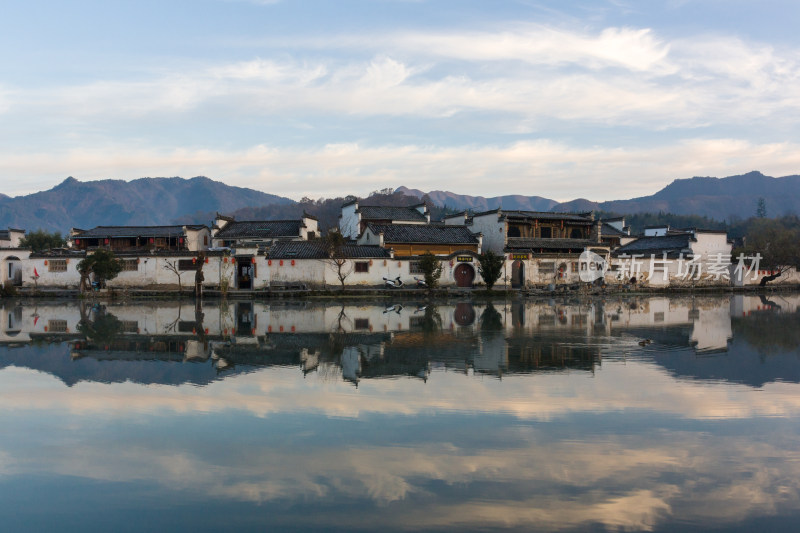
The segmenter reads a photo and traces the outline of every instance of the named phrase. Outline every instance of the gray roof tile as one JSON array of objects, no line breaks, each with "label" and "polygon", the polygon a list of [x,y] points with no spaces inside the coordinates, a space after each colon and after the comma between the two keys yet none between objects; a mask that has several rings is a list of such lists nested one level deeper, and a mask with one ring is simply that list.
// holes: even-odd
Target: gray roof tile
[{"label": "gray roof tile", "polygon": [[505,249],[509,251],[518,250],[538,250],[542,249],[547,250],[575,249],[580,249],[606,246],[602,243],[598,243],[594,241],[586,239],[552,238],[540,238],[536,239],[524,238],[509,238]]},{"label": "gray roof tile", "polygon": [[388,244],[395,243],[458,244],[477,244],[478,239],[467,227],[463,226],[400,224],[368,224],[367,227],[375,234],[384,233],[384,243]]},{"label": "gray roof tile", "polygon": [[363,221],[376,220],[393,220],[414,222],[412,221],[426,222],[427,218],[415,208],[409,207],[377,206],[360,206],[358,210]]},{"label": "gray roof tile", "polygon": [[642,237],[617,249],[614,255],[629,254],[662,254],[666,252],[669,256],[676,256],[681,253],[691,253],[691,242],[693,239],[692,234],[680,234],[650,237]]},{"label": "gray roof tile", "polygon": [[[163,237],[184,236],[183,226],[177,225],[172,226],[100,226],[79,233],[73,238],[104,238],[108,237],[112,238],[117,237],[123,238],[128,237]],[[205,227],[200,225],[186,227],[192,229],[197,229]]]},{"label": "gray roof tile", "polygon": [[301,220],[277,220],[275,221],[238,221],[230,222],[221,230],[217,234],[214,238],[219,239],[266,238],[288,238],[300,236]]},{"label": "gray roof tile", "polygon": [[[309,241],[281,241],[276,243],[268,249],[267,256],[271,259],[324,259],[328,257],[328,253],[324,241],[320,239]],[[342,257],[355,259],[362,258],[390,258],[389,251],[378,246],[361,246],[353,244],[344,244],[341,249],[341,253]]]}]

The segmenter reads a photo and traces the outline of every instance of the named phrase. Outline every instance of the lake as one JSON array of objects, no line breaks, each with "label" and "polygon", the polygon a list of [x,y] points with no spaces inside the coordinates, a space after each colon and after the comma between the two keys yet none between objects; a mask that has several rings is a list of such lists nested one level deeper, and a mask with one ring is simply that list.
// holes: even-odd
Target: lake
[{"label": "lake", "polygon": [[220,531],[484,530],[605,531],[795,531],[800,515],[800,296],[772,294],[764,296],[743,295],[529,300],[356,303],[212,301],[197,309],[192,301],[147,303],[3,302],[0,311],[0,509],[6,531],[167,530]]}]

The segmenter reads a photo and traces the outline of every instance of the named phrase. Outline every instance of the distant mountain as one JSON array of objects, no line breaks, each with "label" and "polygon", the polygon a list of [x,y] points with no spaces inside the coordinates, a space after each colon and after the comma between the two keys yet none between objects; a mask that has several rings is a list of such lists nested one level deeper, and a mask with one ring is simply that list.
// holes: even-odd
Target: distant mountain
[{"label": "distant mountain", "polygon": [[452,208],[458,210],[471,210],[475,212],[485,211],[501,207],[505,209],[520,210],[547,211],[559,203],[553,200],[537,196],[511,195],[490,197],[462,195],[446,191],[436,191],[424,192],[418,189],[412,189],[402,186],[397,188],[396,192],[418,197],[428,196],[433,203],[439,206]]},{"label": "distant mountain", "polygon": [[143,178],[130,181],[116,180],[105,180],[82,182],[70,177],[52,189],[24,196],[14,197],[0,196],[0,228],[13,227],[30,230],[43,229],[67,233],[72,226],[85,229],[101,225],[165,225],[186,214],[198,212],[232,212],[242,207],[294,203],[290,199],[246,188],[230,186],[204,177],[184,178]]},{"label": "distant mountain", "polygon": [[732,216],[746,218],[755,215],[758,198],[765,198],[768,216],[778,216],[790,213],[800,213],[800,176],[794,175],[778,178],[766,176],[757,170],[746,174],[724,178],[704,177],[695,177],[688,179],[678,179],[653,195],[625,200],[594,202],[583,198],[561,203],[537,196],[512,195],[487,198],[480,196],[468,196],[445,191],[433,191],[426,193],[417,189],[399,187],[396,191],[420,197],[426,194],[437,205],[450,207],[460,210],[467,209],[475,212],[497,208],[565,212],[581,212],[596,211],[613,212],[618,214],[657,213],[661,212],[684,215],[700,215],[719,220],[729,220]]},{"label": "distant mountain", "polygon": [[[625,200],[619,200],[596,203],[594,209],[622,214],[666,212],[664,213],[701,215],[720,220],[728,220],[731,216],[745,218],[755,215],[756,207],[759,198],[765,198],[768,216],[778,216],[790,213],[800,213],[800,176],[794,175],[777,178],[766,176],[760,172],[754,171],[746,174],[722,178],[706,177],[695,177],[688,179],[678,179],[653,195]],[[555,205],[553,210],[570,211],[579,201],[580,210],[590,209],[591,202],[582,200]]]}]

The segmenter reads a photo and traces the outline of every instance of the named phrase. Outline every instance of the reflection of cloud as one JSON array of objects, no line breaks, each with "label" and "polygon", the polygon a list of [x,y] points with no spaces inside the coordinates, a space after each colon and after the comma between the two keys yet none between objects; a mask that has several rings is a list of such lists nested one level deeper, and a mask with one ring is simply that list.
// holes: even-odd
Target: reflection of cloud
[{"label": "reflection of cloud", "polygon": [[109,384],[82,381],[68,390],[50,376],[18,368],[8,368],[0,372],[0,388],[6,393],[0,411],[54,409],[76,413],[199,412],[220,412],[231,409],[246,411],[258,416],[281,412],[323,413],[332,416],[357,417],[372,413],[407,415],[440,411],[506,413],[522,419],[547,420],[572,413],[646,411],[693,419],[732,419],[764,415],[790,417],[800,415],[800,384],[780,382],[769,383],[757,391],[748,386],[714,382],[678,381],[656,364],[630,361],[625,365],[606,360],[596,377],[577,378],[571,374],[533,375],[507,375],[500,381],[468,376],[455,372],[433,371],[427,383],[416,380],[364,380],[359,384],[359,394],[354,394],[349,385],[339,382],[318,386],[314,384],[315,374],[305,378],[300,369],[273,368],[230,377],[202,388],[190,386],[141,386],[133,383]]},{"label": "reflection of cloud", "polygon": [[[394,441],[365,445],[334,444],[320,428],[311,428],[316,434],[310,439],[281,426],[286,438],[267,446],[253,438],[241,440],[206,434],[210,442],[199,441],[178,429],[169,435],[172,446],[162,447],[160,430],[140,429],[141,434],[124,443],[116,442],[113,433],[97,435],[92,427],[95,419],[69,419],[69,434],[82,436],[71,446],[49,447],[39,439],[22,445],[18,453],[5,455],[17,461],[16,473],[45,472],[111,482],[152,481],[165,489],[189,493],[190,497],[264,504],[269,502],[368,501],[355,517],[337,517],[337,525],[370,528],[387,523],[406,528],[452,526],[568,528],[597,524],[619,529],[651,530],[663,520],[678,517],[685,523],[725,525],[759,514],[773,514],[800,503],[800,465],[797,438],[777,439],[776,443],[758,442],[759,437],[726,434],[719,436],[698,432],[665,431],[613,437],[584,428],[578,441],[571,437],[552,440],[545,426],[534,426],[523,436],[513,427],[498,427],[486,434],[479,418],[470,420],[474,430],[483,435],[475,442],[450,443],[446,431],[412,445]],[[425,436],[433,418],[420,417],[408,429]],[[353,437],[375,441],[374,431],[365,424]],[[325,521],[325,511],[297,519]],[[445,491],[430,489],[439,484],[449,488]],[[247,423],[238,428],[247,435]]]}]

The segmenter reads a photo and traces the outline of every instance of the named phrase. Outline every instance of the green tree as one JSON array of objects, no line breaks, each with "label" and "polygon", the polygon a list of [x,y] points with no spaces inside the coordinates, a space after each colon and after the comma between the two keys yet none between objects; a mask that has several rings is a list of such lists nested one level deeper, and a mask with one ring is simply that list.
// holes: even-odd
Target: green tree
[{"label": "green tree", "polygon": [[438,258],[429,252],[427,252],[420,256],[419,267],[423,274],[424,280],[429,291],[435,289],[438,285],[443,269],[441,262]]},{"label": "green tree", "polygon": [[504,263],[504,256],[496,254],[491,250],[478,256],[478,271],[484,280],[488,289],[491,290],[496,282],[501,277]]},{"label": "green tree", "polygon": [[30,248],[32,251],[37,253],[56,248],[64,247],[66,242],[59,232],[50,233],[44,230],[40,229],[29,233],[20,241],[20,247],[25,248]]},{"label": "green tree", "polygon": [[105,287],[106,282],[115,278],[122,269],[122,263],[116,256],[113,251],[103,249],[99,249],[86,257],[78,263],[77,268],[82,277],[80,283],[82,291],[87,289],[89,276],[93,274],[95,279],[101,287]]},{"label": "green tree", "polygon": [[767,213],[766,202],[763,197],[758,197],[757,203],[756,216],[759,218],[767,218]]}]

